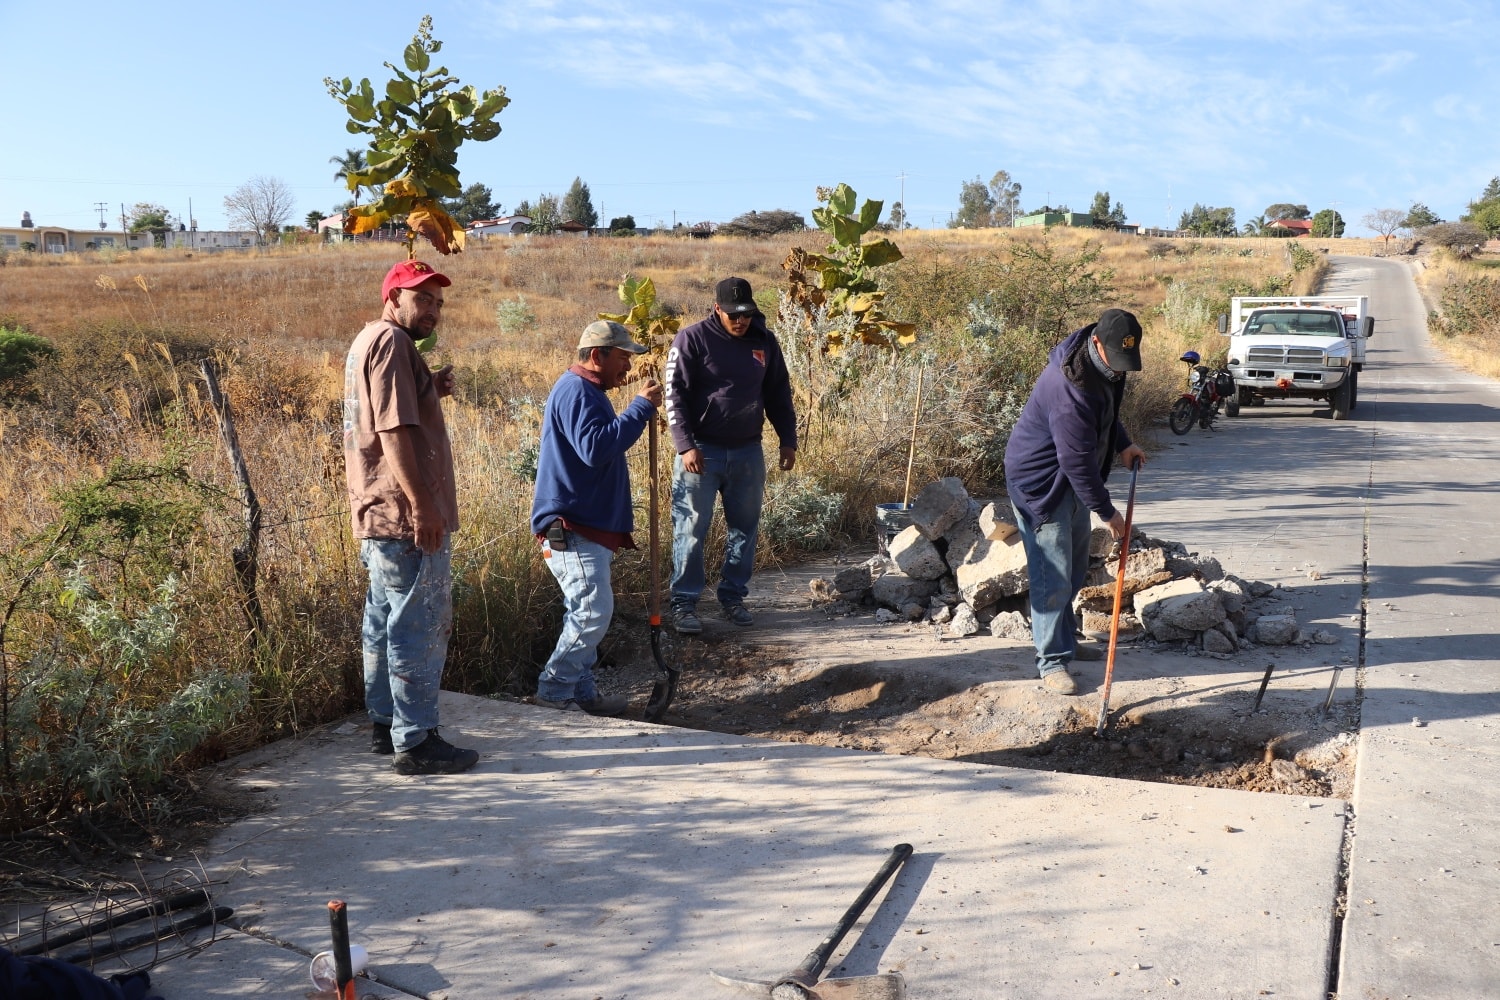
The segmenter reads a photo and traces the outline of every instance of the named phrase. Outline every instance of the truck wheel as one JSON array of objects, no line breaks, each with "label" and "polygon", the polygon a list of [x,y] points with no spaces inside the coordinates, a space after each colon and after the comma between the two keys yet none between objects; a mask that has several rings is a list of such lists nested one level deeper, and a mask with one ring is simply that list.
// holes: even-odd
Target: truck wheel
[{"label": "truck wheel", "polygon": [[1256,398],[1249,388],[1239,387],[1236,391],[1236,400],[1240,406],[1256,405]]},{"label": "truck wheel", "polygon": [[1331,419],[1336,420],[1342,420],[1347,418],[1351,406],[1352,390],[1352,383],[1351,379],[1346,378],[1344,382],[1329,395],[1329,400],[1331,408]]},{"label": "truck wheel", "polygon": [[1170,412],[1169,417],[1169,425],[1173,433],[1177,435],[1185,435],[1192,427],[1197,418],[1197,407],[1194,400],[1183,398],[1178,400]]},{"label": "truck wheel", "polygon": [[1225,408],[1226,417],[1233,418],[1239,417],[1241,405],[1237,398],[1231,398],[1226,401]]},{"label": "truck wheel", "polygon": [[1351,411],[1357,406],[1358,394],[1358,370],[1352,370],[1350,376],[1350,397],[1349,408]]}]

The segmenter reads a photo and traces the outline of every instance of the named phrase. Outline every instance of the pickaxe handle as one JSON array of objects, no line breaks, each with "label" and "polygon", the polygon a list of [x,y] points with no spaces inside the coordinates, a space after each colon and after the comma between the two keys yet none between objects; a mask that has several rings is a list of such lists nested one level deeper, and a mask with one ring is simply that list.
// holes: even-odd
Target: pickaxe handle
[{"label": "pickaxe handle", "polygon": [[794,969],[775,982],[772,992],[774,997],[776,986],[793,985],[809,989],[814,987],[830,956],[857,921],[872,899],[900,865],[910,858],[913,852],[912,844],[901,843],[892,848],[881,868],[849,908],[829,935]]}]

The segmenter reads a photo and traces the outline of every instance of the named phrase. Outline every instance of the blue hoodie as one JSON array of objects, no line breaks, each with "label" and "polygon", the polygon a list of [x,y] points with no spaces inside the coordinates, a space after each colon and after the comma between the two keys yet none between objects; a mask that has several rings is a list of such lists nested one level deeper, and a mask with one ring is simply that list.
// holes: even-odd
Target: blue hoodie
[{"label": "blue hoodie", "polygon": [[629,534],[634,528],[626,451],[642,436],[656,409],[638,394],[618,416],[605,391],[571,369],[560,377],[550,393],[544,410],[531,525],[533,533],[540,534],[557,518],[603,531]]},{"label": "blue hoodie", "polygon": [[1111,383],[1090,362],[1087,356],[1093,324],[1071,334],[1050,352],[1049,363],[1037,381],[1008,440],[1003,463],[1009,496],[1033,529],[1049,521],[1069,486],[1087,508],[1107,522],[1116,512],[1105,484],[1116,455],[1133,443],[1118,417],[1125,382]]}]

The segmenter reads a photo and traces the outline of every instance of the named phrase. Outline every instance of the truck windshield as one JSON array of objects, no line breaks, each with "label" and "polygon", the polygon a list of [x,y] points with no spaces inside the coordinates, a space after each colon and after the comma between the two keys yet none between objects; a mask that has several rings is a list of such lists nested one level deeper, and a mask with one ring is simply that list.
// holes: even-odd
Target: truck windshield
[{"label": "truck windshield", "polygon": [[1244,331],[1248,334],[1278,334],[1294,336],[1343,337],[1344,333],[1342,318],[1339,314],[1325,311],[1289,311],[1259,312],[1252,314]]}]

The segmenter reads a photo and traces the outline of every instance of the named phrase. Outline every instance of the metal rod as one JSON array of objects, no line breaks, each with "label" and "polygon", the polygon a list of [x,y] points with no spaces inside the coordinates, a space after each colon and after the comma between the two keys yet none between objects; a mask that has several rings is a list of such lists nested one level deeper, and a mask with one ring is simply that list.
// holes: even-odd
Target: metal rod
[{"label": "metal rod", "polygon": [[921,406],[925,368],[919,366],[919,374],[910,441],[908,464],[906,473],[903,509],[908,509],[910,505],[910,498],[917,430]]},{"label": "metal rod", "polygon": [[1270,662],[1267,666],[1252,708],[1252,712],[1259,710],[1265,692],[1275,666],[1274,662]]}]

